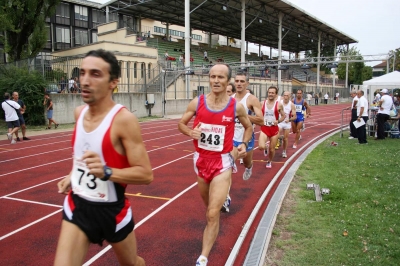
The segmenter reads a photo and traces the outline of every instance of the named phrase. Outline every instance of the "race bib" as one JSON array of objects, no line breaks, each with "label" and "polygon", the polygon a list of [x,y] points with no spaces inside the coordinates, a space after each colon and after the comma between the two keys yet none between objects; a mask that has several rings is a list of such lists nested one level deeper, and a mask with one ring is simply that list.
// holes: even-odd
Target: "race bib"
[{"label": "race bib", "polygon": [[204,149],[204,150],[215,151],[219,152],[223,150],[223,147],[225,135],[225,126],[220,125],[206,124],[202,123],[200,127],[201,131],[201,136],[198,142],[198,147]]},{"label": "race bib", "polygon": [[301,113],[302,111],[302,105],[295,105],[295,108],[297,113]]},{"label": "race bib", "polygon": [[79,159],[74,157],[73,169],[71,175],[71,183],[72,189],[75,194],[78,194],[88,198],[105,201],[108,201],[108,190],[107,181],[103,181],[91,174],[90,174],[85,162]]},{"label": "race bib", "polygon": [[273,117],[269,116],[264,116],[264,125],[267,126],[272,126],[274,125],[274,121],[275,119]]}]

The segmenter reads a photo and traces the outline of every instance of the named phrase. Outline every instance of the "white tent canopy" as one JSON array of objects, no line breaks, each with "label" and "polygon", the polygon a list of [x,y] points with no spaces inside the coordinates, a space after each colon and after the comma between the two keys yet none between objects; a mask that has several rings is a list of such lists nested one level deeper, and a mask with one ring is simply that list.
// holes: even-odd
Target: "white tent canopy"
[{"label": "white tent canopy", "polygon": [[395,71],[390,73],[389,73],[376,78],[371,79],[363,82],[363,88],[369,102],[372,103],[374,96],[375,91],[380,90],[385,88],[389,90],[389,94],[393,94],[392,93],[394,89],[399,89],[400,87],[400,73],[399,71]]}]

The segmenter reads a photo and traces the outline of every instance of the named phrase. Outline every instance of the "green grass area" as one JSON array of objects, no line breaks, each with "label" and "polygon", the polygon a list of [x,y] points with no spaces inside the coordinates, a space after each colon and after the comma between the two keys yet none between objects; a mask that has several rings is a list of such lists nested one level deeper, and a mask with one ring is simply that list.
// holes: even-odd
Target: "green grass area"
[{"label": "green grass area", "polygon": [[[46,126],[46,125],[37,126],[27,125],[27,132],[32,131],[40,131],[45,130]],[[139,122],[143,122],[158,119],[162,118],[158,116],[146,116],[148,117],[144,117],[138,118]],[[58,128],[59,129],[73,129],[75,124],[76,123],[71,123],[69,124],[60,124]],[[7,127],[5,122],[3,120],[2,123],[3,126],[0,127],[0,134],[6,134],[7,132]],[[54,125],[52,125],[53,130],[54,129]]]},{"label": "green grass area", "polygon": [[[350,140],[335,135],[325,141],[314,150],[310,154],[297,172],[290,187],[275,225],[267,257],[268,265],[400,265],[400,159],[400,139],[387,139],[379,142],[368,137],[369,145],[356,145],[357,140]],[[318,184],[323,188],[330,188],[330,195],[323,195],[323,202],[315,202],[314,190],[305,190],[308,183]],[[338,142],[339,146],[329,146],[332,141]]]}]

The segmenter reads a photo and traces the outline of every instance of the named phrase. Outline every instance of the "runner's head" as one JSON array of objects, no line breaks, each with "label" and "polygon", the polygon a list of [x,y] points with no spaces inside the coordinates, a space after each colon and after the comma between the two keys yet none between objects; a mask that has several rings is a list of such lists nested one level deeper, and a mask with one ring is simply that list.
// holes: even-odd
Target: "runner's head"
[{"label": "runner's head", "polygon": [[236,93],[236,88],[234,83],[230,82],[227,87],[227,93],[230,97],[233,93]]},{"label": "runner's head", "polygon": [[242,93],[242,92],[246,93],[246,90],[249,84],[249,77],[245,74],[247,73],[240,72],[236,74],[235,79],[235,85],[238,93]]},{"label": "runner's head", "polygon": [[226,92],[226,88],[231,78],[231,68],[226,64],[216,64],[211,68],[209,72],[210,84],[211,91],[217,93],[222,92]]},{"label": "runner's head", "polygon": [[13,98],[13,100],[17,101],[19,99],[19,95],[18,92],[13,92],[12,96]]},{"label": "runner's head", "polygon": [[296,98],[299,100],[302,99],[303,94],[303,90],[302,89],[298,89],[296,94]]},{"label": "runner's head", "polygon": [[286,105],[290,100],[291,94],[289,91],[285,91],[283,94],[283,100]]},{"label": "runner's head", "polygon": [[268,99],[271,100],[275,100],[278,93],[278,88],[274,86],[270,86],[268,89]]},{"label": "runner's head", "polygon": [[87,53],[81,64],[80,73],[80,80],[82,96],[82,100],[88,104],[96,102],[97,100],[109,97],[114,89],[118,84],[118,79],[120,76],[120,67],[116,58],[113,54],[100,48],[99,50],[93,50]]}]

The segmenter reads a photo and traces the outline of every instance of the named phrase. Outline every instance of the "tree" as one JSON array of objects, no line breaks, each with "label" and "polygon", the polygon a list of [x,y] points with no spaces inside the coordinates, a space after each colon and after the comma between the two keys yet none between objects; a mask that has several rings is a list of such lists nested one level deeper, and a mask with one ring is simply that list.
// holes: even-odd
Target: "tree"
[{"label": "tree", "polygon": [[[368,76],[369,70],[365,70],[365,75],[363,75],[365,66],[364,62],[351,62],[347,64],[349,64],[348,79],[348,84],[362,84],[363,81],[368,79],[370,78],[365,78]],[[343,51],[342,56],[347,56],[346,58],[349,60],[363,60],[363,58],[359,51],[358,51],[356,47],[352,47],[348,52],[344,52]],[[337,74],[339,79],[345,79],[346,77],[346,63],[339,63],[338,66],[337,70]],[[371,79],[372,77],[372,68],[371,70]],[[343,60],[347,60],[344,57]]]},{"label": "tree", "polygon": [[[395,55],[395,59],[394,70],[400,71],[400,48],[397,48],[397,49],[389,51],[389,57]],[[393,69],[393,57],[389,62],[389,71],[390,73]],[[386,73],[386,68],[385,71]]]},{"label": "tree", "polygon": [[0,31],[5,31],[5,38],[2,40],[5,46],[5,52],[8,54],[11,61],[16,61],[22,59],[36,56],[43,48],[47,41],[47,37],[49,33],[46,28],[45,21],[46,17],[49,17],[54,14],[56,7],[60,2],[62,0],[0,0]]}]

